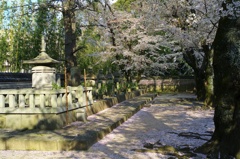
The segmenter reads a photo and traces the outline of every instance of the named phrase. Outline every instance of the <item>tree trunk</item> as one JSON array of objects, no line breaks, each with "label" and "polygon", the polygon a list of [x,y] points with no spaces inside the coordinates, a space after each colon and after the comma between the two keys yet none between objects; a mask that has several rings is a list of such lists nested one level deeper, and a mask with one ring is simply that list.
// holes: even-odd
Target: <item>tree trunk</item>
[{"label": "tree trunk", "polygon": [[76,58],[74,54],[76,49],[76,29],[75,14],[75,10],[74,12],[75,6],[75,0],[64,0],[63,3],[63,14],[65,33],[65,63],[67,71],[66,70],[67,74],[68,82],[71,86],[71,77],[70,72],[71,74],[71,68],[77,66]]},{"label": "tree trunk", "polygon": [[206,91],[205,88],[205,82],[204,78],[205,80],[205,75],[203,71],[201,70],[199,70],[195,69],[194,71],[194,75],[196,87],[196,91],[197,99],[201,101],[205,100]]},{"label": "tree trunk", "polygon": [[213,68],[213,58],[214,52],[213,48],[209,45],[205,45],[203,46],[203,50],[205,54],[204,66],[206,64],[204,72],[205,76],[204,81],[204,88],[205,92],[204,93],[204,108],[208,108],[213,106],[213,79],[214,75]]},{"label": "tree trunk", "polygon": [[[204,106],[205,108],[212,107],[213,87],[213,70],[212,66],[213,54],[213,49],[208,46],[209,45],[204,45],[203,47],[204,55],[202,59],[197,58],[195,55],[195,51],[193,48],[189,48],[184,54],[183,53],[185,61],[191,66],[194,71],[194,74],[196,86],[196,93],[198,100],[204,101]],[[201,61],[203,62],[198,62]]]},{"label": "tree trunk", "polygon": [[212,158],[216,158],[220,155],[221,158],[231,158],[231,156],[238,158],[240,158],[240,82],[240,35],[239,31],[240,25],[240,18],[236,19],[225,17],[220,19],[218,28],[214,43],[214,57],[213,61],[214,75],[214,94],[213,105],[215,108],[214,120],[215,126],[215,130],[210,143],[214,143],[210,153]]},{"label": "tree trunk", "polygon": [[215,111],[214,120],[215,126],[214,139],[219,142],[219,151],[221,154],[221,156],[228,156],[229,154],[240,157],[240,93],[240,84],[239,86],[240,78],[240,42],[239,44],[240,36],[239,32],[240,24],[240,18],[236,19],[230,19],[226,17],[220,20],[218,29],[214,44],[215,53],[214,56],[214,70],[215,74],[214,87],[214,93],[215,97],[214,101]]}]

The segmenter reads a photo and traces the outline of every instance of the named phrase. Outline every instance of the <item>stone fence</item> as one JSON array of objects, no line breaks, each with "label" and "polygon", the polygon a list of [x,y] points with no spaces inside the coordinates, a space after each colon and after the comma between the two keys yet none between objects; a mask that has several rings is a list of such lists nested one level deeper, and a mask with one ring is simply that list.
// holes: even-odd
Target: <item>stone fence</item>
[{"label": "stone fence", "polygon": [[175,78],[169,78],[165,79],[141,79],[139,83],[137,84],[141,87],[146,86],[148,87],[150,91],[165,92],[194,92],[195,90],[195,80],[192,78],[182,78],[184,79],[179,78],[173,79]]},{"label": "stone fence", "polygon": [[[93,104],[92,89],[93,88],[89,87],[84,88],[81,86],[76,87],[67,87],[67,89],[47,90],[41,90],[28,88],[22,89],[12,89],[0,90],[0,127],[4,128],[25,129],[39,128],[42,129],[54,129],[62,127],[66,122],[70,122],[78,120],[84,116],[85,112],[85,106]],[[69,121],[66,121],[66,113],[68,113]]]}]

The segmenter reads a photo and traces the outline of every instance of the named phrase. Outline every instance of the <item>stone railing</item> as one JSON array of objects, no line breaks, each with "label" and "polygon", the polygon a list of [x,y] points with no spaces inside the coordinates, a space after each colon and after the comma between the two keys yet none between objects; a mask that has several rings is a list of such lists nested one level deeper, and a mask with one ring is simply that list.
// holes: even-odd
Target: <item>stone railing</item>
[{"label": "stone railing", "polygon": [[79,108],[83,108],[89,105],[93,104],[92,91],[92,87],[88,87],[84,88],[81,86],[76,87],[67,87],[67,92],[66,89],[50,90],[40,90],[28,88],[20,89],[14,89],[0,90],[0,114],[40,114],[44,113],[49,114],[57,114],[65,112],[68,110],[74,110]]}]

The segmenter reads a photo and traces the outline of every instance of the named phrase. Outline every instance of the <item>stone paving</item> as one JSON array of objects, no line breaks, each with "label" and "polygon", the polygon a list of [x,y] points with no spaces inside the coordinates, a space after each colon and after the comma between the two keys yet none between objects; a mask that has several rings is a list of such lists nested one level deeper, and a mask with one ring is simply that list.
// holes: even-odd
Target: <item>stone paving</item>
[{"label": "stone paving", "polygon": [[[212,121],[214,110],[203,110],[199,109],[203,103],[196,101],[196,96],[193,94],[180,94],[174,93],[172,94],[161,94],[152,101],[144,105],[144,108],[139,111],[130,118],[100,140],[91,146],[88,150],[74,151],[50,151],[52,144],[46,145],[49,149],[44,151],[5,150],[0,150],[0,159],[14,159],[18,158],[23,159],[64,159],[68,158],[75,159],[87,159],[91,158],[102,159],[135,159],[139,158],[148,159],[160,159],[179,158],[168,152],[160,152],[157,148],[151,149],[144,148],[145,144],[158,143],[154,146],[159,146],[160,142],[163,145],[170,145],[176,148],[182,147],[186,147],[192,150],[201,145],[209,139],[214,129],[213,119]],[[105,118],[109,109],[106,109],[98,113],[88,117],[88,122],[94,121],[99,122]],[[80,130],[84,123],[76,122],[65,128],[69,130],[76,129]],[[198,159],[206,158],[206,156],[201,154],[196,154],[192,157],[187,157],[181,152],[177,153],[183,158]],[[115,107],[126,105],[130,102],[125,101],[114,106]],[[120,114],[116,109],[113,115]],[[197,133],[202,138],[196,138]],[[189,137],[182,136],[180,135],[186,135]]]},{"label": "stone paving", "polygon": [[95,114],[95,118],[86,122],[76,122],[69,125],[61,129],[52,131],[37,130],[15,131],[3,129],[0,130],[0,150],[28,150],[47,151],[80,150],[86,150],[92,145],[101,139],[115,128],[125,121],[142,108],[148,102],[152,100],[157,95],[153,93],[154,94],[146,94],[134,98],[120,103],[112,107],[100,112]]}]

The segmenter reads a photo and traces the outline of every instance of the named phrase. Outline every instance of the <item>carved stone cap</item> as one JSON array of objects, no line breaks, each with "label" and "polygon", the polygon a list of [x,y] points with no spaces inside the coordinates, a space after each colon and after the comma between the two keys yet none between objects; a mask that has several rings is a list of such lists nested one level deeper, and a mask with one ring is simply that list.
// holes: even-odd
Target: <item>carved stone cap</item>
[{"label": "carved stone cap", "polygon": [[41,52],[36,58],[29,60],[25,60],[24,59],[23,64],[36,64],[34,65],[39,64],[54,64],[61,63],[61,61],[57,61],[57,60],[51,58],[47,53],[43,52]]}]

